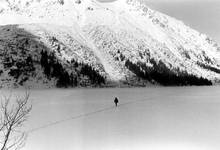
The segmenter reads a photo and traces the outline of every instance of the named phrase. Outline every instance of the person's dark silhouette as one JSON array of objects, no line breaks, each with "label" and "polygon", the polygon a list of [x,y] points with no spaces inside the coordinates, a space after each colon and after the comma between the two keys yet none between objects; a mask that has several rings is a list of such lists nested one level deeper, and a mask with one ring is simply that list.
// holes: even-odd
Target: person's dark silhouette
[{"label": "person's dark silhouette", "polygon": [[119,101],[117,97],[115,97],[114,101],[116,108],[117,106]]}]

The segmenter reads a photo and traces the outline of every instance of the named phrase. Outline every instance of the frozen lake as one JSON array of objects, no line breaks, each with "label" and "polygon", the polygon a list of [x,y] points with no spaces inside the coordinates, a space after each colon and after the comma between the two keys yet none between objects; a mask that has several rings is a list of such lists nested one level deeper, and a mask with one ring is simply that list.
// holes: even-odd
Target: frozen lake
[{"label": "frozen lake", "polygon": [[[32,90],[30,100],[33,106],[30,118],[26,124],[26,130],[30,131],[26,144],[23,150],[220,150],[220,86],[214,86],[212,87],[162,87],[111,89],[62,89]],[[119,107],[114,107],[113,99],[116,95],[119,99]],[[24,91],[16,90],[15,92],[20,94]],[[7,91],[2,92],[7,93]]]}]

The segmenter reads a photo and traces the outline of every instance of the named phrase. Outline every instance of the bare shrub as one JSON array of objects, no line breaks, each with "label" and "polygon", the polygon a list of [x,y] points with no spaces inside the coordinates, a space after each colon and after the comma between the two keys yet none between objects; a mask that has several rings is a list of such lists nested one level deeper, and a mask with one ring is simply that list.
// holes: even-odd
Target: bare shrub
[{"label": "bare shrub", "polygon": [[1,150],[17,150],[23,147],[27,136],[26,132],[22,131],[21,128],[27,120],[27,119],[32,108],[33,107],[28,105],[29,94],[27,91],[24,96],[20,97],[16,96],[15,103],[12,102],[12,96],[5,96],[1,99],[0,112],[0,146]]}]

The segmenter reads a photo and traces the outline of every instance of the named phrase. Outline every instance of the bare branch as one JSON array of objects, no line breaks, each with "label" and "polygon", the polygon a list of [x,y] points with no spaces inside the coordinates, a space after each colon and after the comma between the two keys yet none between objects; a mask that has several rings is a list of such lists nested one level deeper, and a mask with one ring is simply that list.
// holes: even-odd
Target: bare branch
[{"label": "bare branch", "polygon": [[[28,106],[29,93],[26,91],[25,95],[22,97],[20,97],[16,96],[16,99],[15,104],[11,104],[10,101],[11,103],[12,96],[3,96],[4,100],[1,103],[0,109],[1,113],[0,118],[0,133],[4,135],[2,145],[1,150],[18,149],[20,149],[24,143],[26,136],[25,132],[24,132],[17,130],[17,129],[23,125],[23,124],[27,119],[30,112],[32,108],[32,106]],[[18,134],[20,135],[15,137],[16,138],[11,138],[12,135],[15,135]]]}]

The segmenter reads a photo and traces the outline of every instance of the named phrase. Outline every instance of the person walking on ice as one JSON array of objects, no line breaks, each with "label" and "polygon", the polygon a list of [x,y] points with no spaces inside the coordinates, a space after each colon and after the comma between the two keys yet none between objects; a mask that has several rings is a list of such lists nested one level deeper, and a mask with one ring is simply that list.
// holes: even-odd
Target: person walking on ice
[{"label": "person walking on ice", "polygon": [[114,101],[116,108],[117,106],[119,101],[117,97],[115,97]]}]

